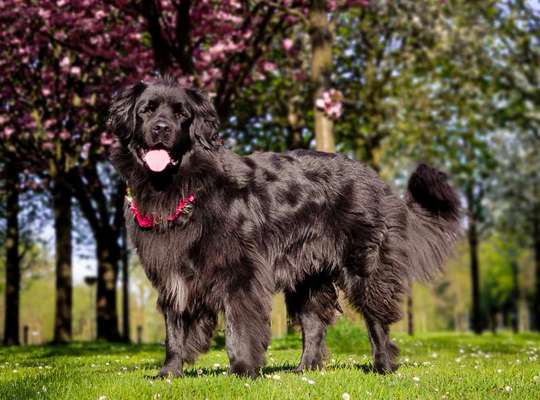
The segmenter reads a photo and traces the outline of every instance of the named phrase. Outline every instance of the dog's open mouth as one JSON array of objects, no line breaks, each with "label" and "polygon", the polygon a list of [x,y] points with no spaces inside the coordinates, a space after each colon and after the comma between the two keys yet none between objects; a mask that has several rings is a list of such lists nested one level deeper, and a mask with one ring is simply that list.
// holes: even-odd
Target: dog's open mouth
[{"label": "dog's open mouth", "polygon": [[150,149],[144,153],[142,158],[146,165],[151,171],[156,172],[161,172],[167,168],[170,165],[174,166],[179,162],[172,158],[168,151],[163,149]]}]

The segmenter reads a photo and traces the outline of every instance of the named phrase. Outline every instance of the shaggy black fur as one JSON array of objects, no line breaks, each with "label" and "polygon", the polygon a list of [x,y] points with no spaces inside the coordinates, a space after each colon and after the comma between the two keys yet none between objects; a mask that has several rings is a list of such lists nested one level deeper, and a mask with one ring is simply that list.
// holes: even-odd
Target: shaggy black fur
[{"label": "shaggy black fur", "polygon": [[[198,354],[207,350],[216,324],[216,313],[224,312],[227,350],[232,373],[255,376],[259,373],[270,338],[271,298],[276,291],[284,290],[289,313],[301,327],[304,345],[298,370],[320,368],[324,364],[326,331],[339,308],[336,290],[341,287],[348,299],[365,317],[374,356],[374,369],[379,372],[395,371],[398,348],[389,338],[388,326],[401,318],[400,302],[411,278],[429,279],[439,270],[457,237],[460,223],[458,198],[442,173],[422,164],[411,177],[404,201],[369,168],[344,156],[310,151],[294,151],[283,154],[257,153],[243,158],[224,148],[218,136],[218,118],[210,101],[197,90],[182,88],[172,81],[165,79],[156,82],[135,84],[116,95],[111,106],[110,127],[119,140],[112,152],[112,161],[132,189],[136,203],[142,213],[164,218],[172,213],[179,199],[194,193],[196,200],[193,210],[173,222],[147,229],[139,228],[130,212],[126,211],[129,233],[149,279],[159,292],[159,304],[166,321],[166,357],[160,376],[182,374],[182,363],[193,362]],[[166,149],[173,161],[163,172],[153,173],[144,165],[143,156],[147,149]],[[161,121],[168,129],[155,131],[156,121]]]}]

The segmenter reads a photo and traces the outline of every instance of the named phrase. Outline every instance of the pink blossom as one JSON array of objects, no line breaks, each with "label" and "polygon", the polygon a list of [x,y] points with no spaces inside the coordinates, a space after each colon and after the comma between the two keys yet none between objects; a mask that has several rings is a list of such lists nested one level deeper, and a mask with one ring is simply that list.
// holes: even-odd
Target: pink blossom
[{"label": "pink blossom", "polygon": [[222,11],[217,11],[219,12],[215,15],[217,19],[231,22],[236,25],[240,24],[243,20],[241,17],[238,17],[226,12]]},{"label": "pink blossom", "polygon": [[77,66],[72,66],[70,70],[70,73],[75,76],[80,76],[81,72],[81,68]]},{"label": "pink blossom", "polygon": [[252,76],[254,81],[262,81],[266,79],[265,75],[257,71],[255,71]]},{"label": "pink blossom", "polygon": [[59,64],[62,69],[66,69],[70,64],[70,60],[68,56],[64,56],[66,57],[63,57]]},{"label": "pink blossom", "polygon": [[326,111],[328,115],[332,118],[337,119],[341,116],[342,112],[342,104],[340,103],[335,103],[328,107]]},{"label": "pink blossom", "polygon": [[209,63],[212,61],[212,57],[210,53],[208,52],[203,52],[200,57],[202,58],[200,59],[206,62]]},{"label": "pink blossom", "polygon": [[327,2],[327,6],[329,11],[335,11],[335,10],[337,7],[337,1],[335,0],[328,0]]},{"label": "pink blossom", "polygon": [[330,118],[334,119],[338,119],[342,114],[342,102],[343,96],[341,92],[335,89],[331,89],[322,93],[322,96],[316,99],[315,104],[316,107],[321,110]]},{"label": "pink blossom", "polygon": [[294,42],[292,39],[288,38],[287,38],[283,40],[282,44],[283,48],[287,51],[289,51],[293,48]]},{"label": "pink blossom", "polygon": [[11,127],[7,127],[5,128],[4,129],[4,136],[7,140],[8,139],[13,135],[14,131],[15,130]]},{"label": "pink blossom", "polygon": [[103,39],[102,37],[97,37],[95,36],[90,38],[90,43],[95,46],[97,46],[102,43]]},{"label": "pink blossom", "polygon": [[81,153],[81,157],[84,159],[87,159],[89,155],[89,152],[91,147],[91,143],[85,143],[82,147]]},{"label": "pink blossom", "polygon": [[46,10],[42,8],[40,8],[38,12],[38,14],[41,18],[45,19],[49,19],[51,15],[51,11],[50,10]]},{"label": "pink blossom", "polygon": [[48,151],[53,151],[55,148],[55,144],[51,142],[44,142],[42,145],[42,149]]},{"label": "pink blossom", "polygon": [[47,97],[51,94],[51,90],[49,88],[45,87],[43,87],[41,91],[42,91],[43,96]]},{"label": "pink blossom", "polygon": [[210,47],[208,51],[210,55],[220,54],[224,52],[226,48],[224,43],[223,42],[219,42],[217,43],[211,47]]},{"label": "pink blossom", "polygon": [[62,130],[59,135],[59,137],[63,140],[69,140],[71,138],[71,134],[66,130]]},{"label": "pink blossom", "polygon": [[276,64],[269,61],[265,61],[264,63],[263,61],[262,67],[265,72],[271,72],[276,70],[277,69],[277,65]]},{"label": "pink blossom", "polygon": [[37,124],[35,119],[32,118],[32,119],[26,121],[25,124],[25,128],[31,130],[35,130],[37,128]]},{"label": "pink blossom", "polygon": [[242,8],[241,2],[237,0],[231,0],[230,3],[232,7],[238,9]]},{"label": "pink blossom", "polygon": [[57,31],[59,32],[55,32],[54,35],[55,39],[60,40],[65,40],[67,36],[67,33],[63,31]]},{"label": "pink blossom", "polygon": [[203,71],[202,76],[201,74],[201,79],[204,85],[208,87],[212,85],[215,80],[220,78],[221,76],[221,72],[222,71],[217,68],[210,68],[208,69]]},{"label": "pink blossom", "polygon": [[179,78],[179,84],[183,86],[189,87],[193,86],[193,82],[194,78],[192,75],[187,75]]}]

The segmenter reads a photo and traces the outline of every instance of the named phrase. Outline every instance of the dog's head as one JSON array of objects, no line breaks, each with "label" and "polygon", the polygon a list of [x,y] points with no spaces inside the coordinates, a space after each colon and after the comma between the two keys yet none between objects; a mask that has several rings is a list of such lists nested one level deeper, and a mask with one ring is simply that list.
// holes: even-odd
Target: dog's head
[{"label": "dog's head", "polygon": [[218,136],[219,120],[213,104],[204,93],[195,89],[181,87],[171,79],[162,79],[151,83],[139,82],[122,90],[113,97],[108,122],[109,129],[117,136],[122,146],[130,151],[137,162],[151,173],[160,173],[176,168],[188,151],[200,149],[210,151],[216,149],[221,143]]}]

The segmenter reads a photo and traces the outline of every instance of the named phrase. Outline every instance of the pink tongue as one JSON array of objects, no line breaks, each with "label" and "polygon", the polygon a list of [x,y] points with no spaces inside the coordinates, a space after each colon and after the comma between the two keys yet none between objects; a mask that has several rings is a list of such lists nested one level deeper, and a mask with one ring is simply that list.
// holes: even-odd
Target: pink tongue
[{"label": "pink tongue", "polygon": [[171,159],[167,151],[163,150],[150,150],[145,154],[144,159],[147,165],[152,171],[156,172],[160,172],[164,170],[171,161]]}]

